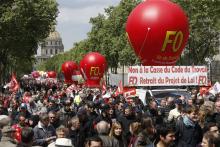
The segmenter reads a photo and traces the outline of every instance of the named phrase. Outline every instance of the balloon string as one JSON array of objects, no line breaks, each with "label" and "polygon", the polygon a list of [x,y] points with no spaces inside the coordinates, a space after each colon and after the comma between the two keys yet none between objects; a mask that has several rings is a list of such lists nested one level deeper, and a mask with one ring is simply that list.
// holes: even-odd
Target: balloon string
[{"label": "balloon string", "polygon": [[148,27],[148,30],[145,36],[144,41],[138,54],[138,57],[140,57],[140,55],[145,45],[146,39],[147,41],[148,34],[151,28]]}]

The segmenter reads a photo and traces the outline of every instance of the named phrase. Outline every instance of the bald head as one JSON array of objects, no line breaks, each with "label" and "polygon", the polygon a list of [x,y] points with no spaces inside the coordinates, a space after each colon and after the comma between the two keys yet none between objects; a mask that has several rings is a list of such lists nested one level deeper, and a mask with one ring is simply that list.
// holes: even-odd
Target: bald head
[{"label": "bald head", "polygon": [[109,132],[109,124],[105,121],[100,121],[97,125],[96,127],[97,129],[98,134],[108,134]]}]

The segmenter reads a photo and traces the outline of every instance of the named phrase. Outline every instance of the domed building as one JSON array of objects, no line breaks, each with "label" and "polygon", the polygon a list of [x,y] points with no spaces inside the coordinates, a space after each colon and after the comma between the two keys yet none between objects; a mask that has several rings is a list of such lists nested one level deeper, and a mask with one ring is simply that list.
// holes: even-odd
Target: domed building
[{"label": "domed building", "polygon": [[56,31],[49,33],[49,37],[46,38],[45,41],[40,44],[40,54],[36,56],[37,62],[36,64],[40,64],[41,62],[45,61],[53,56],[57,54],[65,52],[64,51],[64,47],[62,41],[62,39],[60,35],[57,31]]}]

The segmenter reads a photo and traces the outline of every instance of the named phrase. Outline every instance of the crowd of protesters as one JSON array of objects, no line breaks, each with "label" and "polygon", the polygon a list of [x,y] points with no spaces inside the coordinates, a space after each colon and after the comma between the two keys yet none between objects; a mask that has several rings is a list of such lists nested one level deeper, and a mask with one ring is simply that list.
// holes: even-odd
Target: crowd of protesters
[{"label": "crowd of protesters", "polygon": [[80,147],[169,147],[216,147],[220,146],[219,128],[220,122],[220,98],[218,95],[210,97],[206,96],[198,95],[198,89],[195,88],[191,90],[191,98],[188,99],[183,96],[177,97],[164,97],[159,103],[153,97],[147,98],[147,105],[144,105],[142,101],[136,96],[126,98],[121,95],[114,95],[116,87],[108,87],[107,91],[112,96],[109,98],[103,98],[102,92],[98,89],[89,89],[78,85],[77,90],[73,90],[70,94],[66,92],[68,85],[61,83],[47,85],[33,81],[23,80],[20,84],[20,89],[16,92],[10,92],[6,89],[2,88],[0,95],[0,147],[28,147],[32,146],[53,147],[65,147],[69,146]]}]

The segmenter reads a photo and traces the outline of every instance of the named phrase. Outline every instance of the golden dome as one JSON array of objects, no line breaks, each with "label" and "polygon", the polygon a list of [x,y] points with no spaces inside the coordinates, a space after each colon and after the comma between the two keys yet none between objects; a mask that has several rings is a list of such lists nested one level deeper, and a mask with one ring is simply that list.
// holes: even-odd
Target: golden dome
[{"label": "golden dome", "polygon": [[46,38],[46,40],[53,40],[58,41],[56,40],[61,40],[61,38],[60,34],[56,31],[52,32],[50,32],[49,37]]}]

